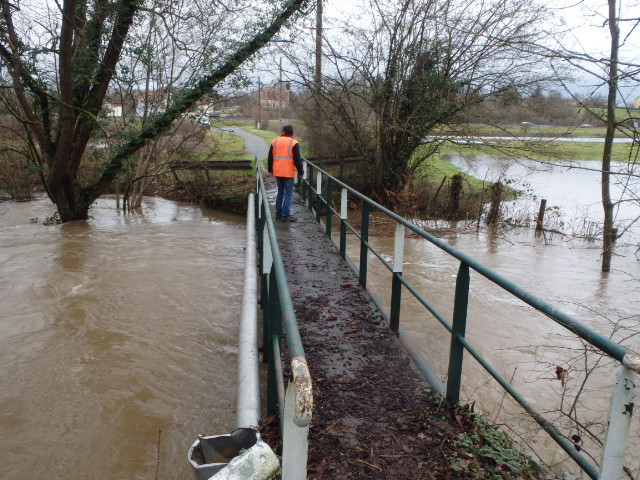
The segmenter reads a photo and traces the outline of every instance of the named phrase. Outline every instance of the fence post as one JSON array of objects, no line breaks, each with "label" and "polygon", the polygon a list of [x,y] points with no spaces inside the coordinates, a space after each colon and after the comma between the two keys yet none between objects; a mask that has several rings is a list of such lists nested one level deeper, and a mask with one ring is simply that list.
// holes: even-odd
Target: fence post
[{"label": "fence post", "polygon": [[402,284],[401,280],[403,269],[404,245],[404,225],[397,223],[395,235],[394,250],[394,259],[392,285],[390,316],[390,329],[398,335],[399,329],[399,323],[401,303]]},{"label": "fence post", "polygon": [[541,202],[537,219],[535,231],[539,231],[543,230],[543,226],[544,218],[546,207],[547,200],[542,198]]},{"label": "fence post", "polygon": [[602,456],[602,467],[599,478],[610,480],[621,480],[625,477],[624,464],[629,432],[634,406],[636,372],[624,365],[620,368],[611,397],[608,421],[608,430]]},{"label": "fence post", "polygon": [[368,249],[367,242],[368,244],[369,219],[369,204],[365,201],[363,201],[362,208],[361,233],[360,258],[359,277],[359,281],[363,288],[366,288],[367,278],[367,269]]},{"label": "fence post", "polygon": [[465,337],[470,277],[469,267],[466,263],[461,262],[457,276],[455,292],[453,319],[448,374],[446,397],[447,401],[454,403],[459,403],[464,351],[464,347],[457,337]]},{"label": "fence post", "polygon": [[346,238],[347,226],[348,198],[348,192],[346,188],[342,188],[341,193],[341,202],[340,217],[341,221],[340,228],[340,244],[339,248],[341,257],[346,260]]},{"label": "fence post", "polygon": [[278,290],[278,283],[275,272],[275,268],[273,266],[269,277],[270,281],[269,290],[269,306],[266,349],[268,358],[267,403],[267,414],[272,415],[279,414],[278,389],[278,383],[275,354],[273,347],[272,338],[276,337],[280,346],[282,339],[282,316],[281,307]]},{"label": "fence post", "polygon": [[326,203],[327,207],[326,224],[326,228],[325,232],[328,237],[331,238],[332,223],[333,211],[332,213],[333,201],[333,182],[331,176],[327,180],[327,184]]}]

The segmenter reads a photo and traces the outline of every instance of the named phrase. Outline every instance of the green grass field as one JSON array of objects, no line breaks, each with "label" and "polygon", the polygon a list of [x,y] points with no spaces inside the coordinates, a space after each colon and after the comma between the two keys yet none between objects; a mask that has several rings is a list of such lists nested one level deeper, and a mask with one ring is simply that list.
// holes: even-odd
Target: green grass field
[{"label": "green grass field", "polygon": [[[606,127],[594,127],[590,128],[555,126],[543,126],[537,125],[531,126],[509,125],[500,126],[496,125],[472,124],[468,126],[470,130],[469,134],[473,136],[503,136],[526,137],[547,137],[570,138],[582,138],[587,137],[604,138],[606,131]],[[616,131],[616,138],[625,138],[626,136],[623,131]],[[445,130],[441,133],[446,134],[448,130]],[[455,126],[449,130],[455,131]]]},{"label": "green grass field", "polygon": [[[604,143],[582,142],[530,141],[514,140],[512,141],[488,142],[484,145],[445,144],[440,150],[440,154],[451,154],[484,155],[509,158],[531,158],[547,160],[577,160],[598,161],[602,160]],[[624,162],[634,158],[638,153],[637,147],[632,148],[630,143],[614,143],[612,153],[612,160]]]}]

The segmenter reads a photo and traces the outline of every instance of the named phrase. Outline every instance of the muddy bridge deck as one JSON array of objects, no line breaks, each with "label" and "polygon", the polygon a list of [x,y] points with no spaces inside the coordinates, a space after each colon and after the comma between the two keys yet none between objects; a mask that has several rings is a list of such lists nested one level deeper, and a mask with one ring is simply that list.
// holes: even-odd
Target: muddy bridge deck
[{"label": "muddy bridge deck", "polygon": [[457,436],[454,431],[468,429],[439,404],[398,339],[388,326],[366,291],[361,287],[355,274],[340,256],[336,248],[295,193],[292,212],[299,220],[294,223],[276,222],[278,239],[301,336],[313,381],[314,397],[313,418],[309,435],[308,477],[321,479],[372,478],[453,478],[446,455],[447,445]]}]

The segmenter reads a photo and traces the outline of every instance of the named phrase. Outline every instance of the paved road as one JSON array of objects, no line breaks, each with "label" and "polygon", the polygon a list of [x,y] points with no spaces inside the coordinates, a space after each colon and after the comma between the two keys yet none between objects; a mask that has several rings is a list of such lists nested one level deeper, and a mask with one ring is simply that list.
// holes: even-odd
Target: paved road
[{"label": "paved road", "polygon": [[260,160],[265,159],[268,155],[269,147],[262,137],[246,132],[244,129],[237,127],[226,129],[237,135],[245,139],[245,150]]}]

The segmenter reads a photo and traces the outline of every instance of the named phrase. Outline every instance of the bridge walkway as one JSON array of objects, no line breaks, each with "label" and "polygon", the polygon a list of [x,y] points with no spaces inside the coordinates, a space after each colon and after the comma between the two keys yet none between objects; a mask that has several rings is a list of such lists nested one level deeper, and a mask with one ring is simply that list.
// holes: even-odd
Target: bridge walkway
[{"label": "bridge walkway", "polygon": [[[276,222],[277,234],[300,332],[313,382],[314,394],[314,411],[309,437],[308,477],[321,479],[374,478],[387,479],[455,478],[445,453],[455,437],[470,428],[448,409],[439,403],[365,290],[361,287],[356,276],[340,256],[336,248],[303,205],[299,196],[295,195],[291,213],[299,219],[294,223]],[[269,193],[273,218],[275,193],[273,188]],[[272,176],[267,183],[275,184]]]}]

